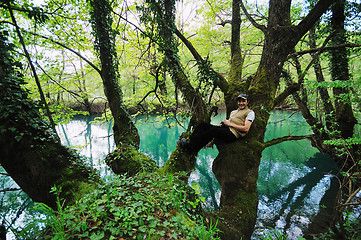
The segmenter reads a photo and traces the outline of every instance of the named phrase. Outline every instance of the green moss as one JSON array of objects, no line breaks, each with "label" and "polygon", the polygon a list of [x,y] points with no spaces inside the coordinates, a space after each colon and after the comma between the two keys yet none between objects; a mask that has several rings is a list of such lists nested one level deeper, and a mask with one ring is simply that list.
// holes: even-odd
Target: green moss
[{"label": "green moss", "polygon": [[175,173],[183,171],[189,173],[194,170],[196,161],[196,157],[195,155],[183,150],[178,147],[175,151],[174,150],[165,165],[161,168],[161,171],[167,173]]},{"label": "green moss", "polygon": [[142,153],[141,154],[138,150],[131,146],[127,146],[125,147],[119,147],[105,158],[107,165],[111,167],[114,173],[118,174],[122,174],[126,173],[132,176],[140,172],[152,172],[157,170],[158,168],[154,161]]},{"label": "green moss", "polygon": [[222,231],[222,238],[227,239],[238,239],[243,238],[248,239],[252,234],[257,215],[257,208],[258,202],[257,187],[258,169],[262,152],[264,148],[262,143],[251,135],[245,137],[231,144],[216,143],[219,150],[219,154],[213,163],[213,171],[222,188],[222,192],[220,209],[218,213],[224,220],[220,228]]}]

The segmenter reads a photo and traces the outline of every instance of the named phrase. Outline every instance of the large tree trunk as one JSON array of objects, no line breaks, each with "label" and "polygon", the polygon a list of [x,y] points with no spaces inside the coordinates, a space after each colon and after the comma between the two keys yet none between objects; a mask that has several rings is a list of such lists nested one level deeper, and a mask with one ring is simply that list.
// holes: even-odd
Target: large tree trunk
[{"label": "large tree trunk", "polygon": [[103,82],[104,90],[106,96],[114,119],[114,127],[113,125],[114,138],[117,148],[114,152],[108,155],[105,162],[110,166],[114,173],[118,174],[129,173],[131,176],[140,171],[154,171],[157,167],[155,163],[148,157],[138,151],[140,139],[138,132],[123,102],[122,92],[119,83],[119,78],[117,56],[115,49],[115,34],[112,28],[112,21],[111,14],[112,10],[109,0],[89,0],[91,8],[91,19],[94,33],[96,37],[95,47],[99,54],[101,65],[101,77]]},{"label": "large tree trunk", "polygon": [[[173,29],[175,28],[174,19],[174,10],[175,6],[173,1],[165,0],[163,4],[159,5],[155,11],[161,19],[158,23],[161,27],[159,35],[160,35],[164,42],[163,49],[164,47],[164,52],[167,62],[167,66],[171,75],[173,83],[177,89],[179,89],[184,97],[190,109],[192,115],[188,129],[188,131],[181,137],[186,137],[189,133],[192,127],[196,126],[202,122],[210,122],[210,117],[205,104],[199,92],[192,87],[176,55],[176,50],[177,46],[174,40],[174,33]],[[164,171],[171,172],[185,171],[189,173],[194,169],[196,161],[195,155],[182,151],[178,146],[163,167]]]},{"label": "large tree trunk", "polygon": [[[257,189],[258,169],[260,162],[261,154],[264,147],[259,141],[253,140],[248,136],[232,144],[216,143],[219,153],[213,163],[212,169],[221,186],[221,191],[220,208],[218,215],[224,219],[220,226],[222,233],[220,233],[222,239],[250,239],[253,232],[257,217],[258,195]],[[251,129],[249,136],[254,133]]]},{"label": "large tree trunk", "polygon": [[[349,138],[353,136],[353,132],[354,126],[357,122],[353,114],[351,103],[349,95],[349,87],[345,86],[341,87],[337,87],[333,88],[334,98],[335,96],[335,102],[336,118],[338,125],[338,130],[340,131],[343,138]],[[346,82],[349,81],[348,56],[347,48],[338,48],[338,49],[331,51],[331,73],[333,81],[342,81]],[[336,31],[336,35],[331,39],[333,45],[340,45],[346,43],[346,31],[344,27],[345,15],[345,0],[337,0],[332,8],[332,16],[331,21],[332,29]]]},{"label": "large tree trunk", "polygon": [[55,186],[61,190],[60,198],[64,200],[65,205],[74,203],[93,188],[99,180],[98,176],[91,168],[86,166],[75,152],[61,145],[56,134],[52,130],[50,126],[44,123],[39,113],[39,108],[28,98],[27,93],[21,86],[22,80],[20,74],[15,71],[13,67],[20,64],[12,61],[7,47],[4,43],[3,33],[0,33],[0,65],[2,66],[0,70],[0,140],[0,163],[7,172],[20,187],[35,201],[44,203],[54,208],[56,207],[55,198],[54,193],[50,193],[51,188]]},{"label": "large tree trunk", "polygon": [[[290,12],[291,0],[270,0],[268,27],[261,27],[265,35],[265,41],[260,64],[256,73],[248,81],[241,80],[243,60],[239,46],[239,26],[240,22],[239,9],[239,1],[235,0],[233,11],[234,15],[232,31],[232,53],[230,78],[228,82],[217,73],[218,78],[214,82],[224,93],[228,112],[235,108],[234,100],[241,90],[250,94],[252,104],[251,108],[256,112],[256,118],[247,136],[239,141],[229,144],[216,143],[220,152],[213,164],[213,170],[222,188],[221,207],[218,214],[223,217],[219,225],[222,231],[221,235],[223,239],[249,239],[252,233],[256,219],[258,202],[257,191],[258,168],[262,152],[264,148],[263,141],[265,131],[270,112],[273,108],[277,86],[284,62],[299,40],[328,8],[333,0],[321,0],[303,21],[297,26],[292,26],[290,22]],[[151,7],[156,16],[161,38],[166,44],[161,46],[167,58],[173,81],[182,92],[187,102],[192,108],[193,117],[197,120],[208,119],[202,99],[197,94],[189,83],[175,55],[173,39],[174,19],[173,6],[170,1],[164,1],[164,5],[158,5],[152,1]],[[178,148],[172,155],[165,166],[169,169],[176,171],[185,169],[189,171],[193,166],[193,162],[184,160]],[[197,61],[203,61],[200,56],[189,42],[176,29],[175,33],[186,45]],[[187,166],[188,162],[192,166]]]},{"label": "large tree trunk", "polygon": [[88,0],[92,9],[91,12],[91,20],[95,37],[96,37],[95,46],[99,54],[101,65],[101,77],[103,82],[104,90],[106,96],[114,119],[114,124],[113,129],[115,142],[117,146],[123,145],[131,145],[138,149],[140,140],[138,132],[127,111],[123,102],[122,93],[119,83],[119,78],[117,56],[115,49],[115,34],[112,28],[112,22],[111,13],[112,9],[109,1],[99,0]]},{"label": "large tree trunk", "polygon": [[[247,137],[235,143],[226,146],[218,145],[220,153],[214,163],[213,167],[213,171],[222,188],[220,215],[224,217],[225,221],[229,223],[223,231],[222,239],[233,239],[241,237],[248,240],[252,234],[257,214],[257,206],[258,202],[257,191],[258,168],[262,152],[264,148],[263,143],[264,135],[271,110],[273,109],[275,97],[280,75],[285,61],[287,57],[299,40],[327,9],[332,1],[330,0],[321,0],[303,21],[297,26],[292,26],[290,22],[290,0],[271,0],[269,6],[268,27],[259,26],[263,31],[265,35],[265,42],[259,67],[250,84],[247,90],[252,104],[251,108],[256,112],[256,118]],[[232,64],[239,64],[239,61],[232,62]],[[237,77],[236,73],[229,77]]]}]

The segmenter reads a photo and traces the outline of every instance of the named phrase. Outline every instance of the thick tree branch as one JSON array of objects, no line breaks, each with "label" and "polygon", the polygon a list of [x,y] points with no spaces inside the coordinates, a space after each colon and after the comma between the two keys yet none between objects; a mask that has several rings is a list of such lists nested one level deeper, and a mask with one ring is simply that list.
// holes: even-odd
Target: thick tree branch
[{"label": "thick tree branch", "polygon": [[279,105],[289,96],[300,89],[299,84],[297,83],[291,83],[283,92],[276,97],[274,103],[274,107],[277,107]]},{"label": "thick tree branch", "polygon": [[240,5],[243,11],[248,19],[252,24],[255,27],[259,29],[263,32],[266,32],[266,27],[257,23],[248,12],[244,5],[242,0],[240,1]]},{"label": "thick tree branch", "polygon": [[335,0],[319,0],[317,4],[316,4],[305,18],[297,25],[296,30],[294,33],[301,37],[315,24],[326,11]]},{"label": "thick tree branch", "polygon": [[278,138],[276,138],[266,142],[263,144],[265,148],[281,143],[286,141],[301,140],[306,139],[310,139],[314,136],[312,135],[306,135],[302,136],[286,136]]}]

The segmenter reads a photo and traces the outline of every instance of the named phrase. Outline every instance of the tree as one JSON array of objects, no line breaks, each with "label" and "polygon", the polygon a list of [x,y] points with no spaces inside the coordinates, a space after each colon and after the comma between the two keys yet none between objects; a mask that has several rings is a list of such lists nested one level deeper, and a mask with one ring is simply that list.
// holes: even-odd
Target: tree
[{"label": "tree", "polygon": [[[221,205],[218,215],[223,217],[225,223],[222,227],[222,238],[231,239],[243,237],[248,239],[252,233],[257,214],[257,186],[258,168],[262,151],[270,143],[264,143],[263,139],[270,112],[280,99],[276,99],[276,92],[284,63],[291,52],[301,38],[316,22],[331,4],[331,0],[320,0],[303,20],[296,25],[290,23],[290,13],[291,1],[286,0],[278,1],[270,0],[267,26],[259,25],[247,11],[242,1],[233,1],[232,10],[231,70],[228,80],[209,67],[207,72],[216,77],[212,78],[214,86],[219,87],[224,94],[224,98],[227,108],[227,112],[233,110],[236,96],[241,92],[246,92],[251,96],[252,106],[257,116],[248,135],[236,143],[228,144],[216,143],[219,153],[213,164],[213,171],[222,188]],[[197,111],[197,114],[210,112],[205,108],[206,104],[191,91],[193,87],[187,83],[187,78],[183,73],[181,67],[174,57],[177,51],[169,47],[174,34],[178,36],[188,48],[201,68],[204,61],[192,45],[176,28],[174,24],[174,15],[172,8],[175,2],[165,1],[161,4],[147,0],[148,6],[154,13],[154,22],[158,24],[156,28],[160,33],[160,46],[169,62],[174,63],[168,65],[172,75],[189,105],[193,107],[191,103],[196,102],[194,109],[201,106],[201,111]],[[241,54],[239,35],[240,15],[240,5],[248,19],[256,27],[262,31],[265,37],[261,59],[256,73],[247,79],[242,79],[242,72],[243,58]],[[177,170],[177,157],[169,160],[171,166],[175,166],[173,172]],[[208,117],[200,117],[199,121],[208,121]],[[197,121],[191,122],[190,126],[197,126]],[[181,154],[177,148],[173,154]],[[209,116],[208,113],[201,116]],[[182,80],[180,85],[178,81]]]},{"label": "tree", "polygon": [[118,85],[119,77],[118,72],[117,57],[114,46],[114,33],[112,29],[112,19],[110,14],[112,9],[108,1],[103,1],[93,0],[89,2],[91,10],[91,19],[96,39],[95,46],[99,53],[102,68],[100,74],[102,78],[104,87],[105,94],[109,102],[109,104],[114,120],[114,127],[113,127],[116,145],[118,146],[122,144],[128,145],[132,145],[137,149],[139,146],[139,135],[123,103],[120,86]]},{"label": "tree", "polygon": [[0,73],[1,77],[0,92],[1,99],[0,136],[1,149],[0,158],[0,163],[12,178],[34,201],[42,202],[54,208],[56,207],[55,201],[56,197],[51,192],[52,187],[56,186],[61,192],[61,198],[65,199],[65,204],[72,204],[94,188],[97,184],[101,182],[96,172],[85,164],[82,159],[71,150],[61,145],[56,134],[49,125],[44,122],[39,112],[39,108],[32,100],[28,98],[28,93],[20,86],[24,84],[23,77],[20,73],[20,63],[14,60],[12,45],[8,43],[6,31],[2,30],[0,42],[1,68]]},{"label": "tree", "polygon": [[115,50],[114,33],[112,29],[112,21],[111,14],[112,8],[109,1],[95,0],[89,0],[91,19],[94,33],[96,38],[95,43],[95,48],[97,49],[102,67],[100,73],[103,83],[105,92],[114,121],[113,132],[114,130],[114,137],[117,149],[107,157],[106,161],[113,171],[118,174],[125,173],[134,174],[145,168],[149,171],[156,168],[155,163],[148,157],[138,151],[140,141],[138,132],[123,102],[122,93],[119,83],[119,75],[117,61],[117,55]]},{"label": "tree", "polygon": [[[348,87],[333,87],[333,93],[335,97],[335,108],[336,118],[338,126],[338,130],[340,131],[343,138],[349,138],[353,136],[353,132],[354,126],[357,122],[354,116],[349,95],[350,92]],[[341,45],[346,43],[345,15],[345,7],[346,1],[342,0],[337,0],[332,8],[332,15],[331,22],[332,30],[336,32],[335,36],[331,38],[331,45]],[[346,47],[342,47],[331,51],[331,73],[333,81],[349,82],[348,55]]]},{"label": "tree", "polygon": [[[353,109],[350,92],[351,86],[355,84],[351,81],[349,71],[349,64],[348,64],[350,48],[360,46],[349,42],[351,39],[347,37],[351,32],[347,32],[345,27],[346,3],[343,1],[336,1],[331,8],[332,14],[327,24],[317,24],[320,30],[316,31],[316,28],[311,29],[308,37],[311,49],[305,52],[311,53],[312,60],[303,72],[298,58],[294,57],[295,64],[298,74],[298,85],[303,86],[303,93],[294,92],[293,96],[307,122],[309,123],[313,131],[313,145],[317,147],[320,151],[329,153],[340,165],[340,172],[346,172],[341,175],[337,175],[339,187],[339,192],[334,200],[334,204],[333,209],[327,209],[327,211],[333,212],[332,217],[328,219],[329,226],[337,234],[345,235],[346,231],[343,226],[344,220],[341,216],[346,207],[353,204],[351,199],[359,187],[358,178],[354,176],[360,171],[360,165],[354,160],[359,158],[359,146],[358,137],[354,131],[354,127],[357,122],[354,116],[358,110]],[[303,81],[306,73],[313,63],[317,85],[317,90],[316,95],[313,93],[314,89],[305,87]],[[327,82],[321,66],[320,55],[326,51],[330,61],[330,71],[331,79]],[[319,109],[316,102],[316,104],[306,97],[307,95],[314,96],[319,96],[321,103],[322,101],[321,111],[311,113],[313,108]],[[322,40],[322,44],[319,48],[316,44],[317,40]],[[342,234],[337,229],[336,224],[339,224]],[[301,51],[295,54],[300,55],[304,51]],[[325,33],[330,35],[325,37]]]},{"label": "tree", "polygon": [[[229,77],[225,77],[212,68],[209,59],[202,57],[192,44],[177,28],[174,22],[175,2],[168,0],[157,2],[149,0],[142,8],[146,14],[144,19],[146,23],[156,27],[155,35],[148,35],[159,47],[165,57],[159,66],[166,67],[171,76],[173,84],[183,95],[191,111],[192,117],[188,130],[183,136],[187,136],[197,124],[203,121],[209,122],[212,109],[198,88],[192,85],[177,55],[178,48],[175,36],[179,38],[189,50],[198,64],[198,73],[204,77],[200,80],[212,84],[212,89],[217,87],[223,94],[228,113],[233,110],[235,97],[241,92],[246,92],[251,96],[252,106],[257,116],[249,134],[243,139],[235,143],[226,145],[220,142],[215,142],[220,152],[213,165],[213,170],[222,187],[221,208],[217,215],[225,219],[220,223],[224,239],[249,238],[252,233],[257,214],[257,186],[258,168],[262,151],[266,147],[286,139],[297,139],[297,136],[274,140],[265,143],[263,139],[270,111],[287,96],[300,86],[293,84],[283,93],[277,96],[277,91],[283,66],[298,42],[328,8],[333,1],[329,0],[320,0],[304,18],[297,25],[293,25],[290,20],[291,0],[270,0],[269,5],[269,13],[266,26],[257,23],[247,11],[242,1],[234,0],[232,6],[231,62]],[[117,59],[114,49],[114,33],[112,27],[111,14],[112,10],[108,1],[101,3],[97,0],[88,1],[91,7],[93,30],[96,37],[96,47],[100,59],[101,69],[97,70],[102,78],[109,105],[115,120],[114,131],[118,149],[107,157],[115,172],[119,174],[123,171],[130,172],[130,168],[119,170],[123,162],[117,160],[130,159],[140,155],[137,150],[139,143],[139,138],[128,114],[123,105],[122,93],[118,84]],[[265,39],[260,63],[255,73],[244,80],[242,69],[244,58],[240,44],[240,28],[242,21],[240,6],[248,19],[264,34]],[[195,164],[195,156],[187,154],[177,147],[163,169],[168,172],[191,171]],[[148,171],[155,171],[150,163]],[[310,122],[310,125],[318,127],[315,122]],[[10,136],[16,140],[17,134]],[[313,137],[320,136],[315,133]],[[58,154],[58,149],[53,151]],[[66,159],[72,158],[66,155]],[[10,158],[10,154],[5,157]]]}]

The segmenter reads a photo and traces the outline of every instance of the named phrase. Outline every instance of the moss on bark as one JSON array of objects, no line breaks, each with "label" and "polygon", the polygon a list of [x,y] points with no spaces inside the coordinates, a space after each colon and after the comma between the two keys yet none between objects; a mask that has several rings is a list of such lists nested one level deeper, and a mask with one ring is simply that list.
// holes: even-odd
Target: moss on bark
[{"label": "moss on bark", "polygon": [[129,146],[123,147],[117,147],[117,149],[105,157],[105,161],[109,167],[110,166],[114,173],[119,174],[123,174],[127,173],[130,177],[140,172],[151,172],[155,171],[159,168],[152,159],[140,152],[135,148],[128,145]]},{"label": "moss on bark", "polygon": [[261,154],[264,148],[262,144],[255,139],[246,137],[234,143],[226,144],[220,142],[216,143],[219,150],[219,154],[213,164],[213,171],[222,188],[222,192],[220,205],[220,209],[218,215],[223,218],[224,224],[220,225],[222,232],[222,239],[237,239],[241,238],[248,239],[252,235],[257,216],[258,195],[257,190],[258,169],[260,162]]},{"label": "moss on bark", "polygon": [[175,173],[183,171],[189,173],[189,174],[194,170],[196,161],[196,157],[195,155],[183,150],[178,147],[175,151],[173,151],[170,157],[166,163],[160,170],[167,173]]}]

